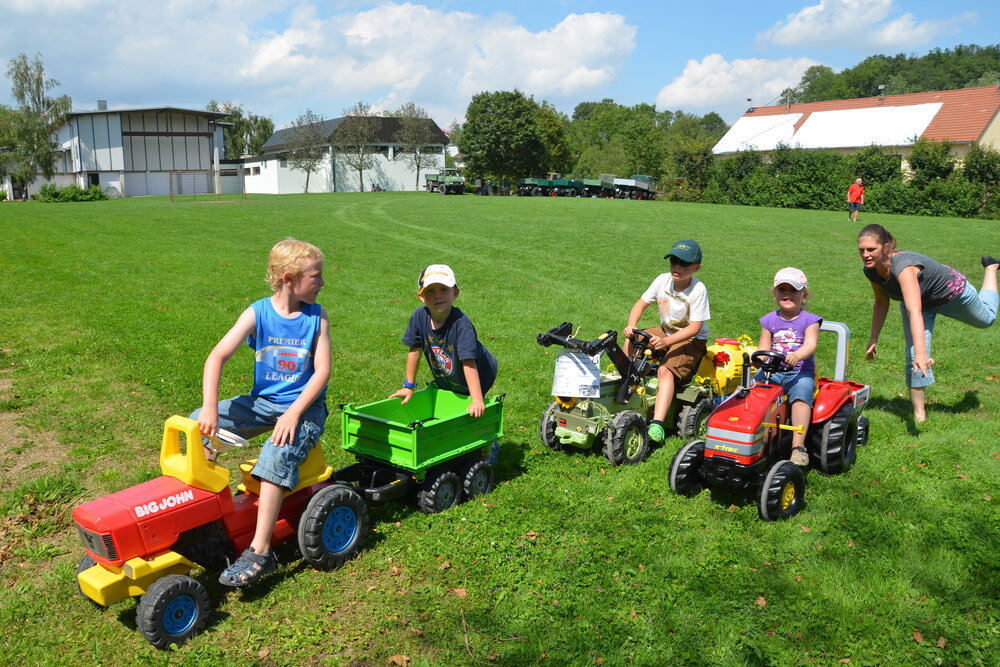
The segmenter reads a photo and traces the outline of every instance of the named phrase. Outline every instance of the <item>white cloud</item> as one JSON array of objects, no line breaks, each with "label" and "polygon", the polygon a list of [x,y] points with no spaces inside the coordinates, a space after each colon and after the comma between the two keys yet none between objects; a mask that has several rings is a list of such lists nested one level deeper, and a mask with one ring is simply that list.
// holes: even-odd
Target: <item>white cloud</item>
[{"label": "white cloud", "polygon": [[911,12],[896,16],[895,0],[820,0],[818,4],[805,7],[757,35],[757,44],[762,47],[770,44],[792,47],[845,47],[859,50],[900,49],[926,43],[941,35],[957,32],[962,24],[974,22],[977,18],[976,12],[968,11],[945,20],[917,20]]},{"label": "white cloud", "polygon": [[154,3],[124,0],[108,5],[89,0],[0,0],[0,15],[9,10],[0,24],[0,60],[5,61],[19,52],[41,52],[48,74],[63,82],[59,92],[71,94],[77,108],[91,108],[99,97],[116,106],[165,105],[203,107],[209,99],[241,101],[252,112],[270,115],[282,126],[308,108],[331,118],[360,98],[386,109],[411,100],[426,108],[442,126],[463,115],[471,96],[479,91],[515,88],[565,106],[612,82],[635,48],[636,28],[616,13],[571,14],[544,29],[530,29],[505,12],[487,15],[441,9],[408,2],[360,6],[350,0],[322,3],[317,0],[176,0]]},{"label": "white cloud", "polygon": [[721,54],[711,54],[699,61],[689,60],[680,76],[660,90],[656,99],[656,107],[662,110],[683,109],[687,111],[700,111],[717,110],[730,121],[747,107],[745,100],[749,96],[755,105],[763,105],[774,99],[786,88],[796,86],[807,68],[820,63],[808,58],[789,58],[778,60],[754,59],[736,59],[728,62]]}]

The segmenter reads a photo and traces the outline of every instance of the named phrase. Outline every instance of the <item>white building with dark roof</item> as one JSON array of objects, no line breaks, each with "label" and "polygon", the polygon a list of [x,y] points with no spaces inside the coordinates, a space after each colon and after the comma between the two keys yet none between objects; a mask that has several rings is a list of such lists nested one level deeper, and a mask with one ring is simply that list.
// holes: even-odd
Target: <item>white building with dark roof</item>
[{"label": "white building with dark roof", "polygon": [[[305,192],[306,173],[292,169],[287,160],[293,129],[287,128],[276,131],[263,146],[260,157],[246,158],[243,162],[247,193],[287,194]],[[386,190],[408,190],[422,189],[422,184],[417,185],[417,173],[410,160],[405,156],[394,138],[400,127],[399,118],[380,117],[373,119],[379,122],[375,142],[371,147],[375,167],[364,171],[364,190],[370,190],[374,183]],[[344,154],[338,151],[337,130],[345,118],[321,121],[322,135],[326,137],[325,158],[318,171],[309,175],[309,192],[356,192],[362,190],[358,171],[347,164]],[[431,139],[424,153],[427,162],[421,166],[421,176],[426,171],[437,171],[445,166],[445,150],[449,142],[447,135],[430,119],[425,119]]]}]

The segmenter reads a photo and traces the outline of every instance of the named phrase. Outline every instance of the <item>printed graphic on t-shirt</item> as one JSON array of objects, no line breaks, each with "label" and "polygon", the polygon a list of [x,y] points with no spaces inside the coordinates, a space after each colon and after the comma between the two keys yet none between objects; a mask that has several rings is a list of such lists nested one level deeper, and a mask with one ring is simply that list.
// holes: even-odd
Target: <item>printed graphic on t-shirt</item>
[{"label": "printed graphic on t-shirt", "polygon": [[964,291],[966,284],[966,279],[964,275],[952,268],[945,266],[951,271],[946,283],[946,287],[951,299],[959,295]]},{"label": "printed graphic on t-shirt", "polygon": [[772,336],[772,351],[777,351],[787,355],[793,351],[793,345],[798,342],[794,329],[789,328],[775,332]]},{"label": "printed graphic on t-shirt", "polygon": [[267,368],[264,380],[294,383],[300,379],[303,372],[307,370],[309,366],[310,351],[306,349],[276,345],[263,347],[256,352],[255,360]]},{"label": "printed graphic on t-shirt", "polygon": [[451,357],[446,354],[445,350],[435,344],[431,346],[432,359],[431,364],[444,375],[450,375],[453,368],[453,362]]}]

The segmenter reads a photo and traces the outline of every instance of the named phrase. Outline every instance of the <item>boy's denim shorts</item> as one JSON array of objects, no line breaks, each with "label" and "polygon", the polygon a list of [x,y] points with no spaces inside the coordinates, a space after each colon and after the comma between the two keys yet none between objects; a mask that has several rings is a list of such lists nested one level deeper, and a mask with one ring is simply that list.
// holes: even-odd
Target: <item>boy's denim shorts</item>
[{"label": "boy's denim shorts", "polygon": [[[317,443],[324,430],[328,412],[324,399],[313,403],[302,415],[297,426],[295,437],[292,443],[281,446],[275,445],[269,437],[262,447],[255,466],[251,473],[255,479],[269,481],[290,491],[298,484],[298,467]],[[273,429],[277,421],[290,406],[273,403],[263,398],[243,395],[218,402],[219,415],[218,428],[230,431],[248,439]],[[190,418],[197,420],[201,408],[191,414]]]},{"label": "boy's denim shorts", "polygon": [[[805,402],[808,406],[812,407],[814,402],[815,380],[814,376],[798,371],[786,371],[772,374],[770,382],[781,385],[785,393],[789,405],[798,400]],[[764,373],[758,373],[753,379],[758,382],[764,382]]]}]

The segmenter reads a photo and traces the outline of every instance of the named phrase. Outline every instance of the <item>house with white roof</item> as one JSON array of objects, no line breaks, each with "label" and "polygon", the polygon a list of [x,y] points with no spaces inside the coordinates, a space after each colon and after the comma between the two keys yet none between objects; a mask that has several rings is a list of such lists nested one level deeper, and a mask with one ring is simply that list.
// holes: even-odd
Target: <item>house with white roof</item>
[{"label": "house with white roof", "polygon": [[873,144],[906,159],[918,137],[933,142],[951,141],[953,155],[962,159],[973,144],[1000,150],[1000,85],[955,90],[751,108],[734,124],[712,150],[717,157],[727,157],[739,151],[773,151],[779,144],[794,148],[831,150],[851,154]]}]

